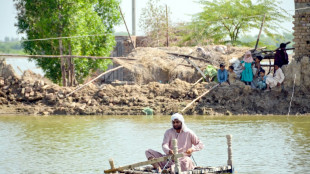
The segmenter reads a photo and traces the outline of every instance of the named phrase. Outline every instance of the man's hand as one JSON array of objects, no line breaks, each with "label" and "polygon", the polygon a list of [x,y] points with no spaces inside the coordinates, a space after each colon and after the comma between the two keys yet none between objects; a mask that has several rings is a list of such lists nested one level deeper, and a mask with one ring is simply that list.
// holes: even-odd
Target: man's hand
[{"label": "man's hand", "polygon": [[193,150],[194,149],[190,148],[185,152],[190,155],[191,155],[193,151]]},{"label": "man's hand", "polygon": [[173,154],[172,155],[174,154],[173,150],[169,150],[169,154]]}]

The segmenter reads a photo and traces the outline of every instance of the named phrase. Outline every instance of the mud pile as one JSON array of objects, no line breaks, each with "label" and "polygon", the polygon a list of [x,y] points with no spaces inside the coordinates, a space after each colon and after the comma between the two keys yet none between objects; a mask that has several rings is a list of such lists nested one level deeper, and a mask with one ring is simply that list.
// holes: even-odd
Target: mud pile
[{"label": "mud pile", "polygon": [[[0,102],[1,114],[11,113],[14,114],[49,115],[53,114],[60,115],[144,115],[142,111],[146,106],[154,109],[156,114],[169,114],[178,111],[180,107],[179,102],[181,101],[189,101],[198,95],[197,89],[191,90],[191,84],[178,79],[169,84],[164,84],[153,82],[146,85],[130,85],[118,86],[106,85],[99,87],[92,84],[75,93],[70,96],[66,96],[76,88],[63,87],[53,84],[39,77],[29,80],[29,74],[34,74],[28,71],[20,78],[12,77],[6,78],[0,77]],[[200,84],[200,88],[203,89],[203,88]],[[182,106],[186,103],[184,102]]]},{"label": "mud pile", "polygon": [[217,46],[193,47],[178,47],[160,48],[140,47],[135,49],[128,57],[131,58],[136,59],[136,61],[127,61],[117,60],[116,63],[124,66],[126,71],[124,79],[128,80],[133,81],[137,84],[147,84],[151,82],[156,82],[169,83],[173,81],[178,78],[179,79],[190,83],[194,83],[196,81],[201,78],[201,74],[190,64],[189,64],[182,57],[174,56],[167,53],[174,53],[186,55],[190,55],[202,59],[191,59],[202,71],[210,64],[218,68],[220,63],[224,63],[228,66],[230,58],[238,58],[243,56],[243,54],[250,48],[245,48],[235,47],[227,48],[226,46],[222,46]]}]

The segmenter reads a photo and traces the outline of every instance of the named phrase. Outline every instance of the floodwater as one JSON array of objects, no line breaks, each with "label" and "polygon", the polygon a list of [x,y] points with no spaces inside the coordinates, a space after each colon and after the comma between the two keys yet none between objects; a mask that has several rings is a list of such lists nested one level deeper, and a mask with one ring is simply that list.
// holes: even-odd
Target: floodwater
[{"label": "floodwater", "polygon": [[[103,173],[103,170],[109,168],[108,158],[113,158],[116,166],[129,164],[145,160],[144,150],[150,148],[161,151],[161,143],[165,130],[171,127],[169,116],[51,116],[47,117],[35,116],[0,116],[0,173],[88,173]],[[306,173],[310,171],[310,116],[245,116],[221,117],[187,116],[185,119],[187,124],[199,137],[206,146],[202,151],[194,153],[194,158],[199,166],[218,166],[227,164],[227,153],[226,134],[232,134],[233,161],[236,173],[258,173]]]},{"label": "floodwater", "polygon": [[5,58],[7,64],[13,65],[12,66],[14,70],[18,75],[22,75],[24,71],[29,70],[33,71],[35,73],[39,74],[43,76],[44,74],[43,70],[39,67],[37,67],[34,61],[29,61],[28,58],[24,57],[25,58],[17,57],[14,57],[10,58]]}]

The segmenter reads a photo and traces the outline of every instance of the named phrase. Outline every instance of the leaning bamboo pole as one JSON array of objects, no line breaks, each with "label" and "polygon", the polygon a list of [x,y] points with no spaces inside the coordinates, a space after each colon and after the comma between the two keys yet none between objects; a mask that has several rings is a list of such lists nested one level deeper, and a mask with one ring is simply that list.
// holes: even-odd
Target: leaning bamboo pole
[{"label": "leaning bamboo pole", "polygon": [[197,84],[203,80],[203,77],[202,77],[191,86],[193,87],[197,85]]},{"label": "leaning bamboo pole", "polygon": [[219,84],[218,84],[214,86],[210,89],[205,92],[201,95],[195,99],[184,108],[181,110],[181,114],[182,113],[188,108],[195,102],[204,96],[212,90],[219,86]]},{"label": "leaning bamboo pole", "polygon": [[257,49],[260,37],[262,30],[263,27],[265,22],[266,14],[264,14],[264,15],[260,29],[257,40],[254,50],[254,53]]},{"label": "leaning bamboo pole", "polygon": [[87,86],[91,83],[99,78],[104,75],[108,73],[112,72],[121,68],[123,68],[123,66],[118,66],[118,67],[111,69],[101,74],[95,78],[83,85],[79,87],[67,95],[65,96],[67,97],[78,91],[83,88]]},{"label": "leaning bamboo pole", "polygon": [[127,25],[127,24],[124,17],[120,6],[119,5],[119,10],[122,17],[124,23],[126,27],[128,35],[131,41],[131,43],[133,47],[134,50],[135,48],[135,46],[129,31]]}]

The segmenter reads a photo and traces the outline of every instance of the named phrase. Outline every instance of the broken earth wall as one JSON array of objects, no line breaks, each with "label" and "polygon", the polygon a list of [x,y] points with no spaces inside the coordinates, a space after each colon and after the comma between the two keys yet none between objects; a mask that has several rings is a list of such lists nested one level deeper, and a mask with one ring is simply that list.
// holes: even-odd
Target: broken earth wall
[{"label": "broken earth wall", "polygon": [[[294,84],[295,79],[295,84],[298,89],[308,92],[308,89],[310,89],[310,70],[309,72],[310,64],[309,60],[310,56],[310,0],[295,0],[295,7],[296,11],[294,17],[295,21],[294,22],[294,40],[295,44],[294,45],[295,51],[294,60],[290,62],[290,64],[282,67],[285,77],[284,86],[287,88],[292,88]],[[295,78],[296,75],[296,80]]]},{"label": "broken earth wall", "polygon": [[295,0],[295,9],[297,9],[294,16],[293,16],[295,20],[293,23],[294,23],[294,42],[295,42],[294,46],[295,50],[295,54],[294,58],[298,61],[299,61],[305,56],[310,57],[310,0]]}]

